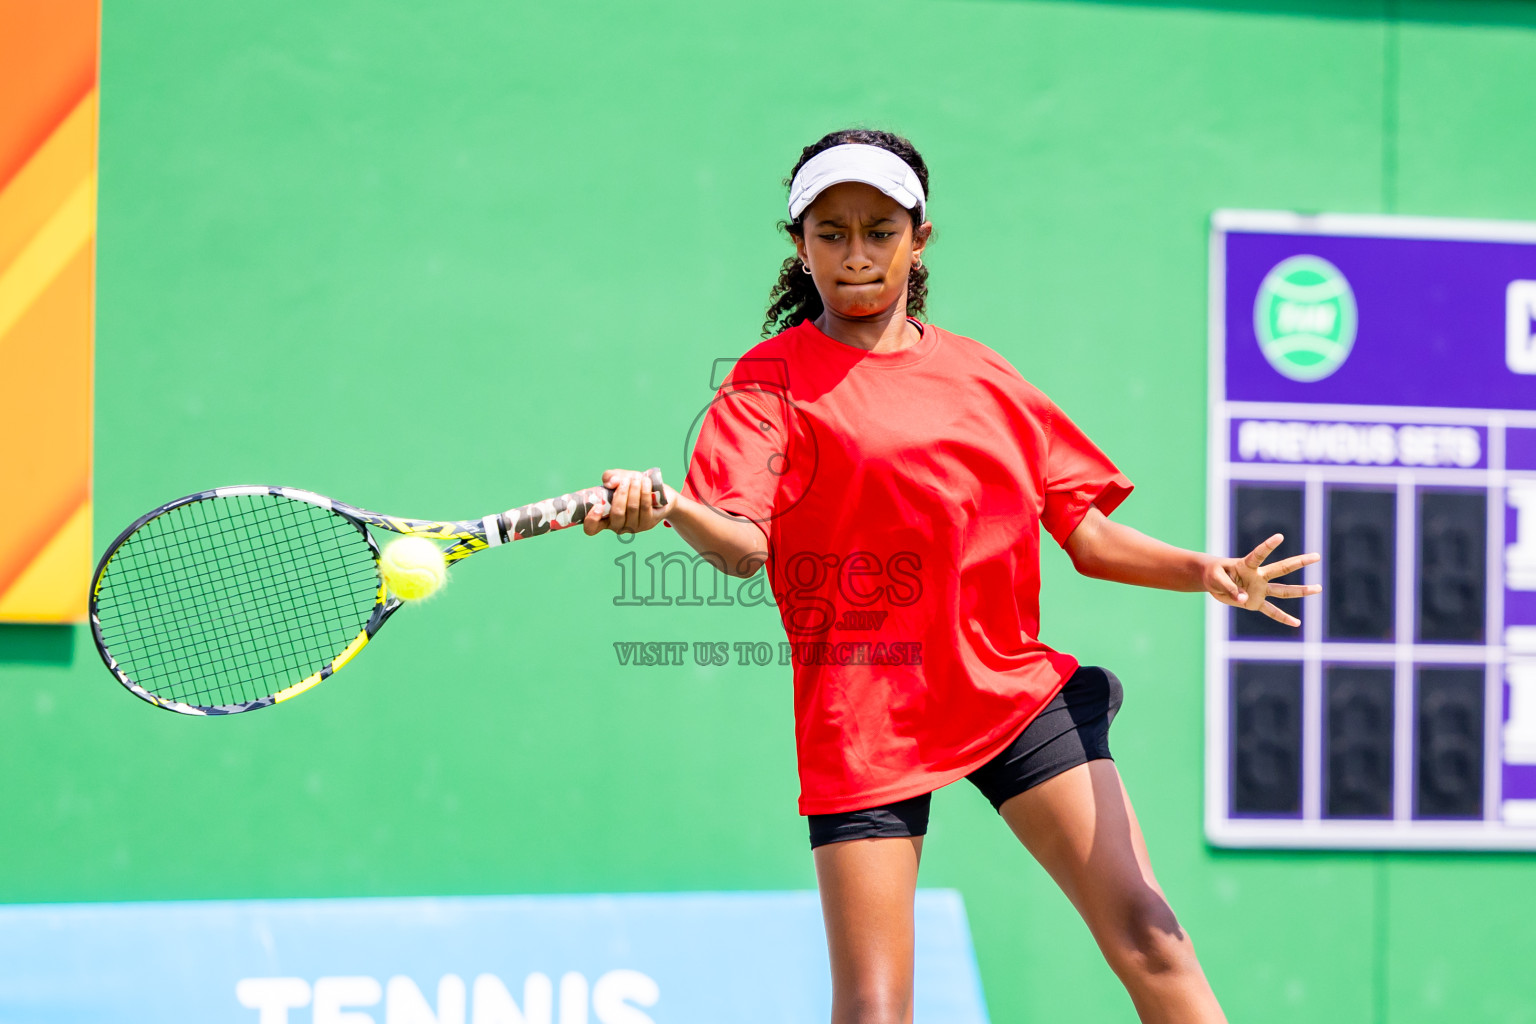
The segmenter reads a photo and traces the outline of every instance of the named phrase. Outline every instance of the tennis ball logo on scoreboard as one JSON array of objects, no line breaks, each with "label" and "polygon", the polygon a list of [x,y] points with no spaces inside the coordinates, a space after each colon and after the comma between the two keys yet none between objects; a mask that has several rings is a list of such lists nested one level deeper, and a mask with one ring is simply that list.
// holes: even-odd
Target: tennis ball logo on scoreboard
[{"label": "tennis ball logo on scoreboard", "polygon": [[1287,258],[1271,270],[1260,285],[1254,307],[1255,330],[1261,350],[1272,367],[1287,378],[1305,383],[1320,380],[1334,373],[1348,357],[1355,338],[1357,323],[1355,296],[1346,278],[1333,264],[1317,256],[1301,255]]}]

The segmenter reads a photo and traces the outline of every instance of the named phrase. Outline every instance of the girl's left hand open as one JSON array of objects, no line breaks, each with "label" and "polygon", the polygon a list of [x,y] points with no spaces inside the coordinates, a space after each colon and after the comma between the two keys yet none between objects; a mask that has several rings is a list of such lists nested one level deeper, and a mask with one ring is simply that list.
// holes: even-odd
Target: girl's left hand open
[{"label": "girl's left hand open", "polygon": [[1284,539],[1283,535],[1275,534],[1257,546],[1246,557],[1212,559],[1204,569],[1204,581],[1207,591],[1221,603],[1258,611],[1283,624],[1294,627],[1300,625],[1300,621],[1272,604],[1270,598],[1288,599],[1314,595],[1322,591],[1321,585],[1297,585],[1273,583],[1274,578],[1287,575],[1321,560],[1317,552],[1297,555],[1267,566],[1262,563]]}]

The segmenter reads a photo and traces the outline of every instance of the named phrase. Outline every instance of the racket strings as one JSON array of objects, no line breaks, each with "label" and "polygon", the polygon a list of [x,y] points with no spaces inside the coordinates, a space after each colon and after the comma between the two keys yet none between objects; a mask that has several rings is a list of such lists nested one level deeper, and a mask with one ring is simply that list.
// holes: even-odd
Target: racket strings
[{"label": "racket strings", "polygon": [[[233,592],[241,601],[216,611],[205,603],[197,606],[202,614],[197,621],[189,619],[171,620],[163,633],[150,635],[145,651],[173,663],[181,653],[195,650],[207,627],[226,628],[243,619],[250,620],[259,612],[246,600],[251,590],[259,587],[265,593],[291,584],[298,577],[317,568],[312,552],[306,552],[286,563],[282,563],[267,576],[257,577],[250,559],[235,551],[234,557],[240,559],[235,572],[221,574],[237,580],[248,589]],[[210,591],[219,581],[220,574],[212,570],[220,564],[210,561],[201,572],[193,569],[192,553],[186,546],[189,534],[184,531],[167,535],[177,541],[179,564],[189,567],[183,577],[166,570],[146,576],[143,581],[152,597],[175,597],[175,592],[164,589],[168,585],[179,585],[188,589],[194,598],[217,597],[217,590]],[[304,625],[303,617],[314,614],[306,607],[284,609],[290,616],[290,632]],[[226,529],[208,539],[220,540],[232,531]],[[272,625],[270,617],[257,624]],[[138,595],[141,599],[147,595],[141,588]]]},{"label": "racket strings", "polygon": [[[226,671],[232,668],[246,673],[285,643],[291,648],[299,631],[313,626],[307,605],[289,605],[287,621],[271,613],[284,611],[270,602],[273,595],[287,594],[313,560],[301,558],[268,567],[271,573],[258,585],[253,571],[260,568],[249,550],[232,543],[229,515],[211,531],[205,508],[194,508],[188,515],[208,532],[205,539],[222,545],[227,561],[221,573],[215,563],[198,566],[190,540],[196,535],[187,529],[166,533],[144,565],[158,565],[160,570],[143,573],[134,596],[145,604],[144,614],[160,619],[163,629],[149,633],[146,644],[124,646],[122,657],[156,661],[177,676],[185,676],[200,667]],[[209,634],[226,632],[244,621],[245,643],[217,652],[204,651]],[[183,685],[175,696],[186,701],[218,687],[189,688]],[[180,565],[188,571],[182,581],[164,567]],[[220,592],[219,583],[235,583],[237,587]],[[210,658],[210,653],[223,653],[224,658]]]},{"label": "racket strings", "polygon": [[[324,608],[304,601],[303,585],[330,578],[330,595],[336,596],[335,575],[316,574],[318,557],[324,550],[290,548],[288,559],[264,564],[259,550],[240,545],[241,528],[232,526],[228,508],[217,524],[210,523],[206,509],[197,509],[190,516],[226,548],[224,571],[211,571],[208,563],[198,566],[190,540],[195,531],[184,529],[166,535],[175,542],[175,559],[166,559],[168,545],[160,544],[155,562],[186,567],[185,595],[165,584],[176,577],[163,569],[146,575],[147,593],[160,597],[158,615],[169,626],[138,648],[139,660],[155,660],[184,683],[169,696],[187,703],[198,703],[201,696],[216,695],[208,704],[224,703],[228,694],[220,694],[231,674],[256,682],[275,658],[282,671],[277,689],[311,673],[314,657],[305,658],[305,637],[322,623]],[[238,627],[241,642],[207,650],[208,637],[226,633]],[[362,548],[361,537],[346,524],[319,511],[318,522],[331,519],[342,527],[338,537],[350,532]],[[259,699],[269,687],[246,686],[240,694],[243,700]],[[336,648],[329,638],[321,646],[321,661]],[[186,602],[176,603],[183,596],[191,601],[195,614],[184,615]],[[376,581],[370,576],[364,584],[369,597]],[[210,686],[187,685],[187,681],[212,681]],[[289,519],[300,513],[298,508],[284,510]],[[299,673],[291,682],[282,678]]]},{"label": "racket strings", "polygon": [[[259,668],[274,655],[287,655],[283,666],[288,673],[302,672],[294,681],[310,674],[309,661],[298,661],[293,657],[301,653],[307,633],[328,623],[323,613],[329,610],[322,604],[302,603],[304,587],[329,578],[323,573],[325,553],[311,548],[290,552],[288,558],[271,565],[262,563],[259,550],[238,551],[238,564],[230,576],[239,586],[230,593],[234,598],[210,624],[221,631],[240,621],[248,625],[246,642],[226,648],[216,668],[244,673]],[[192,588],[194,598],[216,598],[223,595],[209,587],[213,584],[204,574]],[[218,690],[216,686],[186,693],[185,701]],[[334,644],[327,643],[320,654],[335,650]],[[178,659],[185,663],[188,651],[179,650]],[[324,522],[325,518],[310,517],[312,521]],[[192,666],[184,664],[177,666],[185,671]],[[263,634],[267,637],[264,643],[256,637]],[[207,604],[199,604],[200,610],[211,607]]]},{"label": "racket strings", "polygon": [[[190,535],[187,530],[164,535],[176,543],[175,559],[166,559],[164,547],[155,552],[161,565],[186,567],[182,576],[166,569],[141,575],[135,597],[164,612],[167,598],[174,602],[180,596],[173,587],[185,587],[193,598],[217,597],[217,592],[210,593],[210,586],[220,574],[214,571],[220,564],[212,561],[198,571],[187,543]],[[154,654],[167,662],[175,662],[178,654],[194,649],[207,627],[228,627],[243,617],[249,619],[253,613],[248,601],[242,600],[239,604],[216,610],[206,603],[195,605],[201,614],[196,618],[168,619],[164,631],[149,635],[147,644],[140,650]],[[251,579],[250,560],[236,550],[230,554],[240,562],[232,568],[247,571],[222,574],[252,587],[258,583]],[[291,584],[291,570],[296,572],[311,567],[296,560],[277,568],[272,577],[274,585]],[[226,542],[231,531],[223,528],[219,533],[207,535],[209,541]],[[245,598],[245,591],[235,591],[236,596]]]},{"label": "racket strings", "polygon": [[242,495],[194,501],[149,521],[119,547],[102,578],[97,610],[104,644],[131,680],[155,695],[202,708],[247,703],[272,696],[328,665],[359,633],[376,603],[379,576],[370,547],[356,526],[323,508],[279,496]]}]

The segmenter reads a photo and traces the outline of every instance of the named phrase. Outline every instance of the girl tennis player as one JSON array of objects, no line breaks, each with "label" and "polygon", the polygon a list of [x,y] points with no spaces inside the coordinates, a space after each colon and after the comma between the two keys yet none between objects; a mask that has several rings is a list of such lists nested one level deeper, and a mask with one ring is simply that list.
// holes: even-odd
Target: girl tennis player
[{"label": "girl tennis player", "polygon": [[830,950],[834,1024],[906,1023],[912,1019],[914,891],[932,791],[964,777],[978,788],[1078,909],[1144,1021],[1192,1023],[1225,1020],[1190,944],[1154,877],[1141,831],[1109,750],[1108,730],[1122,697],[1114,674],[1084,665],[1039,641],[1039,536],[1043,527],[1084,575],[1168,590],[1199,592],[1295,626],[1299,622],[1270,601],[1319,593],[1320,587],[1270,582],[1318,560],[1314,553],[1262,564],[1283,538],[1273,536],[1243,558],[1222,558],[1170,546],[1108,519],[1133,485],[1068,417],[991,348],[920,321],[926,295],[928,167],[908,140],[879,130],[832,132],[804,150],[789,182],[788,232],[796,246],[772,294],[764,340],[739,361],[703,420],[684,487],[653,510],[650,481],[638,471],[612,469],[602,479],[617,490],[608,520],[587,519],[585,532],[648,530],[664,520],[691,546],[731,576],[750,577],[764,562],[792,647],[798,764]]}]

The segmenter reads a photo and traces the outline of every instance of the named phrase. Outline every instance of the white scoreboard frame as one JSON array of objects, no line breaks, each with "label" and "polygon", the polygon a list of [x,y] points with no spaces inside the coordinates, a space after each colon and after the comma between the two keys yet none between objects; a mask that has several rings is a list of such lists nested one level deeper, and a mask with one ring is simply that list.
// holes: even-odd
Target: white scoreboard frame
[{"label": "white scoreboard frame", "polygon": [[[1225,554],[1230,546],[1232,480],[1302,482],[1305,550],[1319,550],[1323,531],[1323,487],[1334,481],[1396,486],[1400,523],[1395,601],[1398,621],[1411,621],[1414,601],[1415,517],[1411,502],[1416,484],[1485,487],[1488,493],[1487,558],[1488,644],[1460,651],[1416,646],[1411,639],[1375,644],[1348,643],[1351,654],[1371,653],[1394,666],[1394,817],[1389,820],[1327,819],[1322,816],[1322,663],[1331,646],[1322,639],[1321,606],[1302,606],[1303,636],[1299,646],[1293,641],[1233,640],[1229,635],[1229,607],[1206,601],[1205,830],[1210,843],[1224,848],[1536,850],[1536,819],[1511,826],[1503,817],[1501,757],[1505,637],[1492,634],[1503,623],[1505,522],[1504,428],[1511,426],[1536,428],[1536,411],[1275,403],[1229,402],[1225,395],[1225,243],[1228,232],[1536,243],[1536,223],[1386,215],[1302,214],[1278,211],[1217,210],[1212,215],[1209,243],[1207,551]],[[1274,464],[1245,466],[1240,476],[1230,473],[1230,424],[1233,416],[1486,426],[1488,433],[1487,469],[1380,467]],[[1232,656],[1294,660],[1300,650],[1303,665],[1302,810],[1301,818],[1235,818],[1229,814],[1229,660]],[[1413,820],[1413,669],[1416,662],[1485,666],[1484,818],[1470,821]],[[1322,565],[1305,568],[1304,583],[1323,583]]]}]

